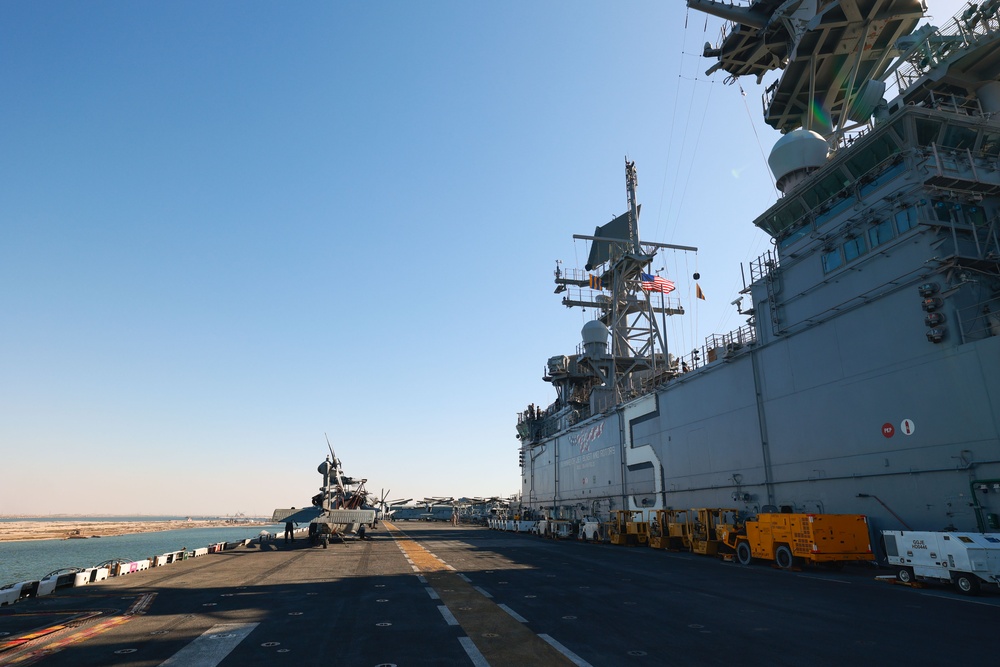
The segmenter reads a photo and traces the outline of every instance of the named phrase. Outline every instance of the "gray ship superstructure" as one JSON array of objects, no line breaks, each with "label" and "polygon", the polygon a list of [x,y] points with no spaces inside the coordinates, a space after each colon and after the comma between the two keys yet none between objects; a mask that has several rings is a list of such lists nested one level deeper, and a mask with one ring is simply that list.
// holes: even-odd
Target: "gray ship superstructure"
[{"label": "gray ship superstructure", "polygon": [[783,196],[752,222],[773,238],[774,247],[750,265],[735,306],[748,318],[745,327],[708,338],[702,348],[682,357],[670,353],[664,318],[684,315],[681,303],[650,281],[659,244],[641,240],[634,164],[626,163],[627,212],[589,235],[590,255],[585,270],[556,269],[556,289],[567,306],[588,308],[599,316],[584,326],[578,351],[549,359],[545,375],[558,395],[548,408],[531,406],[518,417],[524,511],[572,519],[630,509],[734,507],[748,514],[769,511],[867,514],[876,528],[998,530],[1000,523],[1000,63],[1000,1],[971,5],[941,28],[917,27],[925,8],[920,0],[755,1],[745,7],[703,0],[688,0],[689,6],[730,20],[719,44],[704,50],[731,79],[784,70],[764,95],[765,121],[782,133],[768,160]]}]

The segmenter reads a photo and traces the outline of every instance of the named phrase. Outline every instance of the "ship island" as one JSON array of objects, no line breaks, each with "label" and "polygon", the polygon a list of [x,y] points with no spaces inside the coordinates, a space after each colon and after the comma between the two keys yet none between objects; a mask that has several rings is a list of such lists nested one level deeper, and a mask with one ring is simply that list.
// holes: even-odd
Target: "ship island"
[{"label": "ship island", "polygon": [[625,164],[626,212],[580,238],[590,243],[586,266],[555,271],[555,290],[563,305],[597,314],[583,326],[576,350],[549,357],[542,373],[557,395],[548,407],[529,405],[517,418],[523,511],[526,515],[573,521],[608,519],[615,513],[691,508],[727,508],[746,516],[765,512],[866,514],[874,530],[893,529],[994,531],[1000,527],[1000,199],[1000,54],[998,2],[973,3],[940,27],[918,25],[926,8],[921,0],[757,1],[742,6],[708,0],[689,0],[687,6],[729,21],[718,44],[704,46],[710,74],[733,80],[780,74],[763,92],[764,119],[782,134],[767,159],[781,197],[751,222],[770,236],[774,246],[741,270],[744,287],[732,303],[747,320],[735,331],[712,334],[701,347],[682,355],[670,351],[665,321],[685,314],[671,282],[653,273],[658,252],[697,249],[648,241],[640,235],[635,163]]}]

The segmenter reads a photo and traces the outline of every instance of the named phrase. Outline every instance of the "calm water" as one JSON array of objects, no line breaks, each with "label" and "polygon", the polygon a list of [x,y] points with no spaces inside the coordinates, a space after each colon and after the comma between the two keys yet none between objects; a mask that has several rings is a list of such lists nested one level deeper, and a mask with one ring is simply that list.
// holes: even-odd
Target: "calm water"
[{"label": "calm water", "polygon": [[[98,538],[65,540],[61,539],[14,542],[0,542],[0,586],[27,580],[37,580],[58,569],[69,567],[90,567],[111,559],[137,560],[181,549],[191,550],[224,541],[230,542],[258,536],[263,529],[275,534],[283,532],[283,525],[258,525],[217,528],[194,528]],[[105,520],[130,520],[126,517]],[[87,517],[87,521],[102,519]]]}]

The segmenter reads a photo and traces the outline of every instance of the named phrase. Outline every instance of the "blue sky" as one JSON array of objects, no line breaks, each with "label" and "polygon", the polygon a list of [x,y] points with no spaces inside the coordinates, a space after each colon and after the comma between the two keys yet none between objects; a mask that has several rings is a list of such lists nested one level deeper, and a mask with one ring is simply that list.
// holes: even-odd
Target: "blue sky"
[{"label": "blue sky", "polygon": [[[0,513],[268,513],[275,507],[305,505],[318,486],[327,432],[347,470],[394,497],[508,495],[519,490],[515,414],[531,403],[547,405],[555,395],[540,378],[547,357],[574,351],[588,314],[564,308],[552,292],[555,261],[582,269],[588,246],[573,239],[625,210],[624,158],[636,160],[645,239],[700,247],[697,254],[668,253],[661,261],[689,315],[670,323],[671,346],[686,351],[744,323],[730,304],[742,287],[740,266],[764,253],[770,242],[750,221],[776,199],[764,157],[779,136],[760,122],[760,89],[751,80],[732,87],[704,75],[703,43],[716,41],[722,23],[686,10],[681,2],[527,3],[12,2],[0,4],[0,313],[0,436],[5,458]],[[693,300],[695,270],[708,300]]]}]

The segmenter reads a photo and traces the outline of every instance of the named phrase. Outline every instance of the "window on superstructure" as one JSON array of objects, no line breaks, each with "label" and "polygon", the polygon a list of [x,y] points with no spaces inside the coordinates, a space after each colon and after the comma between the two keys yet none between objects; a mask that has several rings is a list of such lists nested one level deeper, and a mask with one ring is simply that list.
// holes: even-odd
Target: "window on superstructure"
[{"label": "window on superstructure", "polygon": [[980,152],[985,155],[991,157],[997,157],[1000,153],[1000,134],[986,132],[983,136],[982,142],[980,148]]},{"label": "window on superstructure", "polygon": [[845,190],[852,182],[850,178],[843,174],[837,169],[828,175],[813,186],[813,190],[818,196],[820,202],[826,201],[837,196],[844,196],[849,193]]},{"label": "window on superstructure", "polygon": [[811,225],[804,223],[790,232],[779,241],[779,246],[783,248],[787,247],[796,241],[807,235],[811,230]]},{"label": "window on superstructure", "polygon": [[822,256],[822,262],[824,273],[828,273],[840,267],[843,263],[840,247],[824,252]]},{"label": "window on superstructure", "polygon": [[934,218],[939,221],[946,222],[956,222],[956,213],[960,212],[962,206],[939,200],[932,200],[932,207]]},{"label": "window on superstructure", "polygon": [[865,149],[854,154],[846,163],[848,171],[857,179],[868,173],[893,155],[899,152],[899,146],[891,136],[886,133],[868,143]]},{"label": "window on superstructure", "polygon": [[867,252],[867,247],[864,238],[860,236],[848,240],[843,244],[844,262],[851,262]]},{"label": "window on superstructure", "polygon": [[982,206],[965,204],[962,211],[966,222],[975,226],[984,226],[986,223],[986,216],[985,211]]},{"label": "window on superstructure", "polygon": [[852,195],[835,201],[829,208],[816,215],[815,222],[816,226],[819,227],[834,219],[841,213],[851,208],[856,201]]},{"label": "window on superstructure", "polygon": [[940,121],[924,118],[916,118],[915,121],[917,144],[922,146],[926,146],[936,142],[940,131],[941,125]]},{"label": "window on superstructure", "polygon": [[862,198],[869,194],[894,178],[904,171],[905,165],[901,160],[900,162],[883,171],[876,177],[871,180],[862,179],[859,190]]},{"label": "window on superstructure", "polygon": [[917,220],[916,211],[911,207],[907,207],[897,212],[894,216],[897,232],[901,234],[916,226]]},{"label": "window on superstructure", "polygon": [[946,147],[963,150],[972,148],[975,144],[977,136],[977,132],[970,128],[958,125],[949,125],[946,128],[940,144]]},{"label": "window on superstructure", "polygon": [[887,219],[870,228],[868,232],[869,243],[873,248],[887,242],[893,238],[895,234],[893,228],[892,221]]},{"label": "window on superstructure", "polygon": [[772,215],[769,221],[770,231],[771,235],[778,235],[799,223],[804,223],[803,219],[806,213],[806,211],[801,201],[796,198],[788,201],[779,211]]}]

